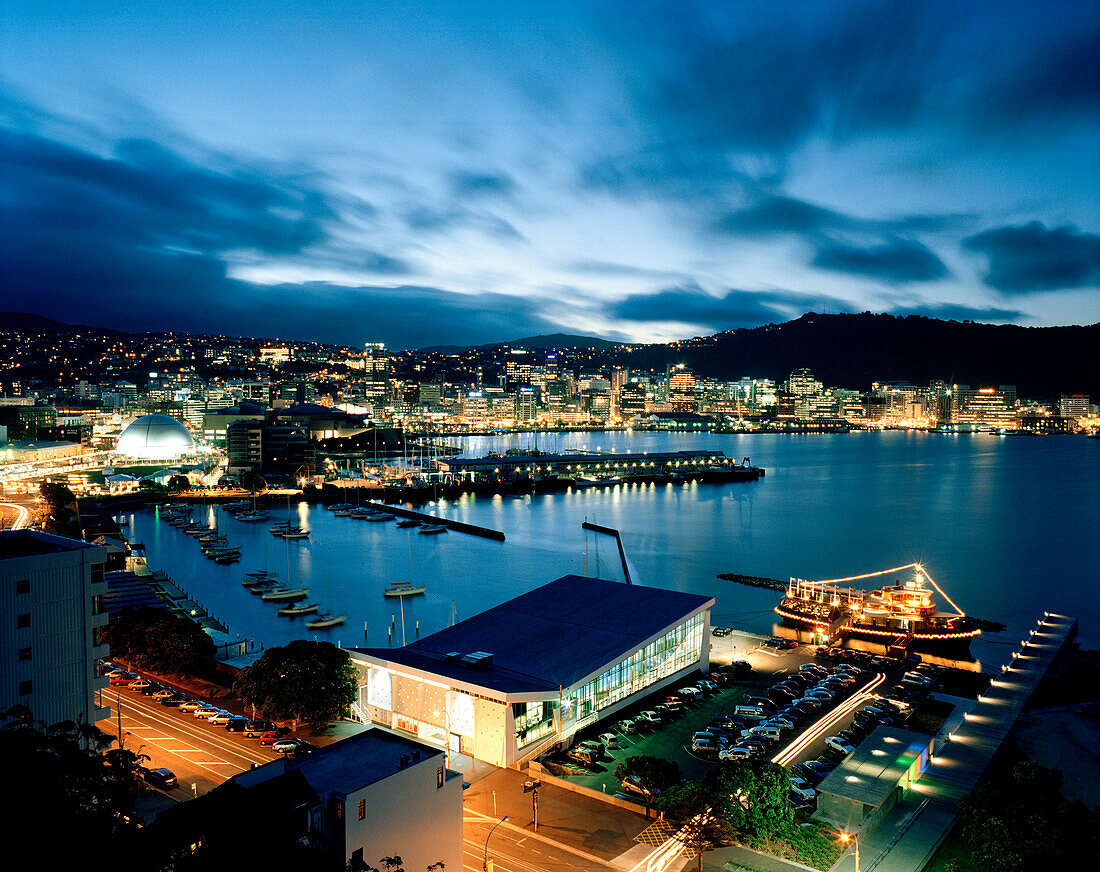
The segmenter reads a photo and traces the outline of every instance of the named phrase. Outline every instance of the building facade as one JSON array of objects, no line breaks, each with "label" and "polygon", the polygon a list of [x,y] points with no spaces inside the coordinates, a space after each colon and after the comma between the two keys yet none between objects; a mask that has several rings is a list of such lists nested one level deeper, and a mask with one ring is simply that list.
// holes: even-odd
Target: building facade
[{"label": "building facade", "polygon": [[715,600],[702,596],[576,576],[566,576],[447,629],[398,649],[358,649],[349,652],[361,675],[360,696],[356,709],[361,719],[405,733],[440,748],[503,767],[519,765],[557,742],[569,742],[576,732],[627,707],[640,696],[676,682],[696,669],[706,670],[709,662],[709,610]]},{"label": "building facade", "polygon": [[92,724],[110,714],[110,708],[96,706],[95,691],[107,685],[107,679],[97,676],[96,661],[109,653],[99,639],[109,619],[102,599],[108,588],[103,574],[108,550],[87,543],[35,531],[0,531],[0,709],[19,704],[29,707],[35,718],[50,724],[68,720]]}]

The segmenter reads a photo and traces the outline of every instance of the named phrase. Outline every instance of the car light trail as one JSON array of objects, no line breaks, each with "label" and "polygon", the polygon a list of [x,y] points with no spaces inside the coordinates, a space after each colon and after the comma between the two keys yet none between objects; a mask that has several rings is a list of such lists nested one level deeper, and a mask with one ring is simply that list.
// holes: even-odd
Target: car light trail
[{"label": "car light trail", "polygon": [[2,503],[0,506],[13,509],[17,512],[17,516],[10,529],[15,530],[21,529],[26,526],[30,514],[28,509],[24,506],[12,503]]},{"label": "car light trail", "polygon": [[885,674],[879,673],[868,685],[813,724],[782,751],[772,758],[772,762],[785,766],[789,765],[804,749],[823,735],[844,717],[872,698],[874,690],[885,681]]}]

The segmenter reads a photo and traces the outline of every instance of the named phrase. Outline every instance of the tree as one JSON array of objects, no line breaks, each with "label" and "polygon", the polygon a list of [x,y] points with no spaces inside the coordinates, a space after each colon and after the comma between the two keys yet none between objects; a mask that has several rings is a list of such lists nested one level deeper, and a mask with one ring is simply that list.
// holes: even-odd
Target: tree
[{"label": "tree", "polygon": [[167,487],[169,491],[178,493],[190,490],[191,487],[189,479],[184,475],[172,475],[169,480]]},{"label": "tree", "polygon": [[263,476],[254,472],[246,472],[240,475],[239,481],[241,488],[247,490],[254,495],[267,490],[267,483]]},{"label": "tree", "polygon": [[678,827],[677,838],[686,847],[697,852],[697,868],[701,870],[702,853],[713,845],[727,842],[730,836],[730,826],[714,809],[718,803],[714,791],[717,785],[714,779],[706,778],[702,783],[689,780],[674,785],[665,790],[657,801],[657,807]]},{"label": "tree", "polygon": [[750,843],[780,838],[790,833],[795,825],[794,813],[787,796],[790,785],[788,774],[784,768],[767,760],[749,758],[722,762],[706,776],[712,783],[710,790],[715,802],[715,810],[741,838]]},{"label": "tree", "polygon": [[1018,872],[1091,866],[1090,859],[1100,855],[1100,812],[1088,810],[1079,800],[1069,801],[1061,797],[1062,772],[1026,760],[993,770],[963,803],[961,821],[963,838],[969,843],[974,860],[982,866]]},{"label": "tree", "polygon": [[33,720],[25,706],[0,711],[0,757],[5,763],[0,769],[0,817],[6,831],[22,843],[38,847],[53,846],[52,864],[42,857],[43,865],[59,865],[66,850],[74,856],[79,847],[98,843],[111,859],[111,869],[137,869],[140,865],[136,845],[139,830],[128,814],[136,784],[130,759],[116,756],[119,765],[112,765],[100,752],[112,739],[71,720],[48,726]]},{"label": "tree", "polygon": [[620,782],[629,777],[636,779],[638,784],[654,796],[671,786],[680,782],[682,777],[678,764],[666,759],[648,755],[637,755],[626,758],[615,770],[615,776]]},{"label": "tree", "polygon": [[346,652],[327,642],[316,643],[296,639],[285,646],[268,649],[255,663],[241,671],[234,685],[234,690],[245,703],[253,706],[268,719],[304,721],[313,726],[319,726],[346,715],[356,697],[358,686],[357,673]]},{"label": "tree", "polygon": [[187,618],[161,609],[144,608],[129,612],[122,612],[112,617],[106,628],[105,637],[110,646],[112,656],[136,668],[157,672],[195,674],[213,666],[216,650],[215,643],[196,623]]},{"label": "tree", "polygon": [[72,538],[79,538],[77,504],[75,495],[65,486],[47,481],[40,485],[39,490],[46,504],[46,516],[44,520],[45,531]]}]

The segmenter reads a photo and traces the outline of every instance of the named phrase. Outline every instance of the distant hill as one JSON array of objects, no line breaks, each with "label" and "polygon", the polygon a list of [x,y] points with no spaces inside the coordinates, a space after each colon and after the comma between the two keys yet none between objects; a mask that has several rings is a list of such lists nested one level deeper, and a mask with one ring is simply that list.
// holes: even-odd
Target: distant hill
[{"label": "distant hill", "polygon": [[539,350],[552,348],[605,349],[617,348],[625,344],[596,337],[557,333],[523,338],[512,341],[492,343],[478,346],[432,346],[419,349],[419,351],[444,354],[455,354],[475,348],[483,350],[490,350],[502,347],[506,347],[533,350]]},{"label": "distant hill", "polygon": [[795,369],[806,366],[825,384],[867,391],[872,381],[906,380],[922,386],[935,378],[976,387],[1015,384],[1021,397],[1038,399],[1055,398],[1061,393],[1086,393],[1093,397],[1100,396],[1100,369],[1097,350],[1100,346],[1100,325],[1056,327],[1027,327],[938,320],[915,315],[903,317],[867,313],[828,315],[809,313],[794,321],[755,328],[734,330],[672,344],[636,346],[620,361],[636,369],[663,368],[670,363],[684,362],[698,374],[729,381],[747,375],[783,380]]},{"label": "distant hill", "polygon": [[0,316],[0,331],[4,331],[28,333],[54,333],[95,332],[114,335],[120,335],[124,332],[109,328],[70,324],[32,313],[18,312],[2,312]]}]

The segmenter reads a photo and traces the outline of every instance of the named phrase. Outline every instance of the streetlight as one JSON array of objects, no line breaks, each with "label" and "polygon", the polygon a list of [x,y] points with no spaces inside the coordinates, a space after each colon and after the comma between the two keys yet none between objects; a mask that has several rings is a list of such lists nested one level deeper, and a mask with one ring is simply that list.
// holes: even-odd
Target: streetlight
[{"label": "streetlight", "polygon": [[839,834],[840,841],[846,845],[851,842],[854,850],[855,872],[859,872],[859,858],[858,835],[842,831]]},{"label": "streetlight", "polygon": [[507,820],[509,816],[506,814],[491,828],[486,838],[486,839],[483,857],[483,872],[487,872],[488,868],[487,851],[489,839],[497,827],[502,823]]}]

